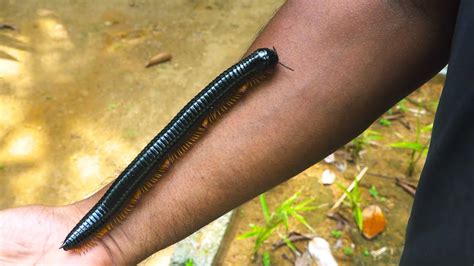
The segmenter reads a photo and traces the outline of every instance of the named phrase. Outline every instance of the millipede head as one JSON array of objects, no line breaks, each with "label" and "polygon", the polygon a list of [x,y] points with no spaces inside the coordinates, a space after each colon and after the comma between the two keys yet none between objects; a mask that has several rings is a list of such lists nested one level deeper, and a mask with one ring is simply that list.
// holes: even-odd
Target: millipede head
[{"label": "millipede head", "polygon": [[262,66],[263,69],[273,68],[277,64],[279,60],[278,55],[276,51],[268,48],[259,48],[261,49],[257,49],[254,53],[256,53],[259,59],[264,63]]}]

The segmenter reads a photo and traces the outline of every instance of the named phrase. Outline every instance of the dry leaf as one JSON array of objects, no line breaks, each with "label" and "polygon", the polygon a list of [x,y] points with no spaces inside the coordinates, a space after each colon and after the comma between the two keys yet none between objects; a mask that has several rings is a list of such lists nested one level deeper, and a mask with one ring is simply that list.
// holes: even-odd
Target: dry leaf
[{"label": "dry leaf", "polygon": [[160,53],[152,57],[145,66],[146,68],[162,63],[166,62],[170,60],[171,60],[172,56],[170,53],[162,52],[164,53]]},{"label": "dry leaf", "polygon": [[386,221],[382,211],[380,207],[376,205],[371,205],[363,209],[362,213],[363,219],[363,234],[368,240],[372,239],[379,234],[385,230]]}]

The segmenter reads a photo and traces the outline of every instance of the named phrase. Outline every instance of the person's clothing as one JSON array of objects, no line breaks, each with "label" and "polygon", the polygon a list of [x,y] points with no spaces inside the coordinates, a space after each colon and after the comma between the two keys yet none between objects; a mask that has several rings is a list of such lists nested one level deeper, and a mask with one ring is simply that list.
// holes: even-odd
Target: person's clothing
[{"label": "person's clothing", "polygon": [[435,119],[432,137],[428,156],[421,176],[408,226],[404,251],[401,260],[401,265],[474,265],[474,0],[462,0],[459,7],[457,20],[452,44],[447,77],[440,101]]}]

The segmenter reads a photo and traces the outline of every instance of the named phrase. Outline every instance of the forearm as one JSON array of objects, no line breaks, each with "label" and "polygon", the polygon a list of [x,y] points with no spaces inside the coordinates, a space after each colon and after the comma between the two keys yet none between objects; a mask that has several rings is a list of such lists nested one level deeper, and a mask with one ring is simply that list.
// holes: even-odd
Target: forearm
[{"label": "forearm", "polygon": [[[438,7],[427,9],[427,13],[419,12],[409,5],[402,9],[399,5],[391,6],[383,1],[369,1],[368,5],[348,1],[291,1],[282,8],[255,42],[250,50],[260,47],[276,47],[281,62],[294,68],[294,72],[278,67],[271,79],[254,89],[227,114],[212,126],[202,138],[143,198],[124,223],[112,231],[104,240],[111,251],[127,262],[136,262],[161,249],[181,239],[231,209],[291,177],[322,158],[355,136],[394,103],[425,81],[441,67],[447,58],[453,21],[448,7]],[[83,202],[81,206],[89,207],[101,193]],[[443,12],[445,21],[441,23],[432,22]]]}]

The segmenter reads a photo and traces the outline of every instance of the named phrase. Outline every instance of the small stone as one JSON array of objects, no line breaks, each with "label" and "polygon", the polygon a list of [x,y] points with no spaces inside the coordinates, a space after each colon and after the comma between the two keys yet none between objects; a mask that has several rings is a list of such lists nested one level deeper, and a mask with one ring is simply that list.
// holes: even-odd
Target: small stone
[{"label": "small stone", "polygon": [[336,161],[334,153],[333,153],[329,155],[325,158],[324,159],[325,162],[329,164],[331,164],[335,162]]},{"label": "small stone", "polygon": [[336,177],[335,173],[328,169],[327,169],[323,171],[321,179],[321,183],[324,185],[330,185],[334,183]]},{"label": "small stone", "polygon": [[314,259],[319,266],[336,266],[338,265],[331,252],[330,244],[324,239],[319,237],[314,237],[308,244],[308,251],[310,254]]},{"label": "small stone", "polygon": [[372,239],[384,231],[386,222],[384,215],[380,207],[376,205],[371,205],[363,209],[362,213],[363,221],[363,236],[368,239]]},{"label": "small stone", "polygon": [[335,165],[338,171],[343,172],[346,170],[347,166],[346,162],[344,161],[340,161],[342,162],[336,162]]}]

